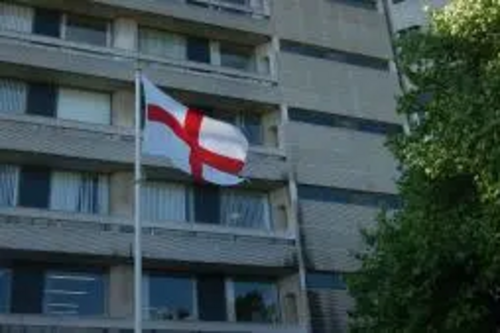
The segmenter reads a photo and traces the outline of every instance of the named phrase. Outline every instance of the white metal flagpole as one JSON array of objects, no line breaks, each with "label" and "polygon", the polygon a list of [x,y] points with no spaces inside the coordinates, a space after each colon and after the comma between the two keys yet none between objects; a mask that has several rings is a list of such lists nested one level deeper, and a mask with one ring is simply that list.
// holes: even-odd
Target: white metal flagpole
[{"label": "white metal flagpole", "polygon": [[141,120],[141,72],[138,66],[135,73],[135,143],[134,190],[135,190],[134,199],[134,281],[134,333],[142,333],[142,266],[141,227],[140,219],[141,213],[140,207],[141,179]]}]

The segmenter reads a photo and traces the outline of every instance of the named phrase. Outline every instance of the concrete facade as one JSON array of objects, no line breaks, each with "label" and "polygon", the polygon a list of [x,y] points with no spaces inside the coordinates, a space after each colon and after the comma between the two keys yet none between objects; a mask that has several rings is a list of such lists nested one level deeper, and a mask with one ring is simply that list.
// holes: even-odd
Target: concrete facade
[{"label": "concrete facade", "polygon": [[[57,86],[99,90],[110,95],[110,124],[95,124],[23,114],[0,114],[0,164],[31,165],[109,174],[109,215],[97,215],[15,207],[0,208],[0,259],[17,260],[25,256],[41,261],[92,262],[106,267],[109,282],[106,296],[107,316],[96,318],[53,317],[40,315],[0,314],[0,329],[59,328],[61,332],[124,332],[132,328],[133,292],[132,276],[134,112],[133,75],[137,62],[151,80],[187,104],[203,102],[227,113],[237,110],[247,114],[262,114],[263,142],[252,146],[243,176],[249,179],[242,189],[264,191],[268,196],[273,228],[265,230],[187,223],[145,221],[142,232],[145,267],[149,269],[178,270],[194,274],[217,273],[225,276],[264,277],[276,282],[281,317],[278,323],[242,323],[230,318],[226,322],[148,320],[144,328],[158,332],[330,333],[347,331],[347,314],[353,303],[345,288],[309,285],[315,274],[334,276],[351,273],[359,266],[353,254],[363,247],[358,228],[373,226],[379,202],[396,196],[397,165],[383,144],[390,128],[400,128],[401,120],[395,113],[395,97],[399,91],[397,73],[391,69],[392,50],[382,2],[367,0],[267,0],[242,2],[221,0],[170,1],[102,0],[13,1],[16,5],[60,10],[66,14],[85,15],[106,20],[109,25],[108,46],[99,46],[35,34],[0,28],[0,78],[25,82],[46,82]],[[213,63],[204,63],[145,54],[138,49],[140,27],[166,30],[210,40]],[[221,66],[221,46],[225,43],[241,44],[254,51],[255,71],[247,71]],[[168,159],[145,156],[144,169],[148,178],[194,186],[193,181],[173,168]],[[298,119],[294,112],[299,109],[311,116]]]}]

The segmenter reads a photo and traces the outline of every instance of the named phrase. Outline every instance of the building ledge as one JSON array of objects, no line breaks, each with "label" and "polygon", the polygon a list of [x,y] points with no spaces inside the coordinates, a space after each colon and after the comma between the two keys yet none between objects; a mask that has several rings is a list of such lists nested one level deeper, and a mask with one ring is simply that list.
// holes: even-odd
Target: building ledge
[{"label": "building ledge", "polygon": [[[47,328],[67,328],[77,332],[83,331],[86,329],[101,329],[103,333],[108,329],[133,329],[133,318],[127,319],[95,318],[60,317],[56,316],[28,315],[0,314],[0,328],[27,328],[32,327],[37,330],[42,327]],[[247,333],[307,333],[306,329],[299,325],[277,325],[253,324],[222,322],[177,321],[143,321],[143,330],[173,330],[180,333],[184,332],[187,333],[195,331],[200,333],[207,332],[222,332],[232,333],[236,332]]]}]

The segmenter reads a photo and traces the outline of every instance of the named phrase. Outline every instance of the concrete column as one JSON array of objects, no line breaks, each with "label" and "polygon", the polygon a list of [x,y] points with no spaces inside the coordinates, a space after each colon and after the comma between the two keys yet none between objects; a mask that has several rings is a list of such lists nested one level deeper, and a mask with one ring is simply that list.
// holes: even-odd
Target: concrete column
[{"label": "concrete column", "polygon": [[134,125],[134,93],[131,91],[123,89],[114,92],[112,96],[112,125],[117,126],[128,127],[132,128]]},{"label": "concrete column", "polygon": [[109,316],[116,318],[132,318],[133,314],[134,296],[133,283],[133,270],[132,266],[113,266],[110,270],[109,297]]},{"label": "concrete column", "polygon": [[110,184],[111,182],[110,191],[110,206],[111,215],[117,216],[121,216],[131,218],[133,213],[133,180],[132,173],[120,172],[111,175]]},{"label": "concrete column", "polygon": [[283,322],[286,324],[294,324],[303,323],[307,318],[303,318],[302,314],[305,313],[302,309],[302,307],[307,305],[300,301],[304,298],[300,298],[300,285],[299,278],[298,274],[294,274],[281,279],[278,283],[279,292],[280,298],[280,306],[281,306]]},{"label": "concrete column", "polygon": [[117,18],[114,22],[114,30],[113,47],[121,49],[133,51],[137,49],[138,42],[138,25],[136,21],[132,19],[128,18]]},{"label": "concrete column", "polygon": [[280,116],[279,112],[272,111],[274,112],[267,112],[263,114],[262,118],[263,136],[264,146],[268,147],[277,148],[279,145],[278,131],[280,122]]},{"label": "concrete column", "polygon": [[288,197],[288,193],[286,187],[278,190],[271,192],[270,198],[271,204],[273,222],[273,226],[276,231],[285,232],[290,231],[289,214],[290,216],[290,203]]}]

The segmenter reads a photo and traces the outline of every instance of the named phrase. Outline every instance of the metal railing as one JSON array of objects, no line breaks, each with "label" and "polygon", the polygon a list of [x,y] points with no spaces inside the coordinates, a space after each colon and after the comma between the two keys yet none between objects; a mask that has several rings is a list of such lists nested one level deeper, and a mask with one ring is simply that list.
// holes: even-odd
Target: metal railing
[{"label": "metal railing", "polygon": [[[0,332],[5,333],[71,333],[121,333],[130,332],[133,326],[132,319],[92,318],[64,317],[36,315],[22,315],[0,314]],[[299,325],[252,324],[225,322],[174,321],[144,321],[144,332],[167,333],[211,333],[215,332],[226,333],[307,333],[306,329]]]}]

